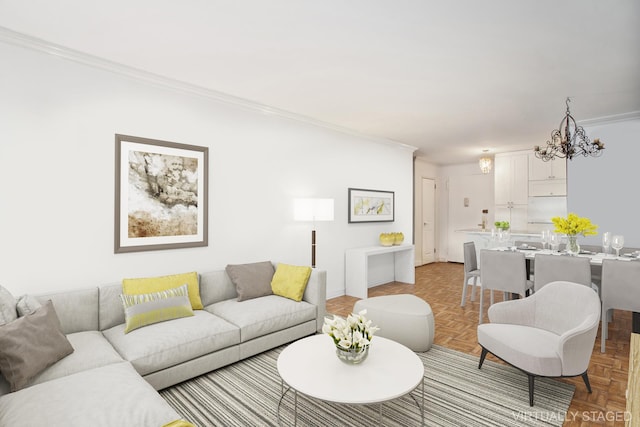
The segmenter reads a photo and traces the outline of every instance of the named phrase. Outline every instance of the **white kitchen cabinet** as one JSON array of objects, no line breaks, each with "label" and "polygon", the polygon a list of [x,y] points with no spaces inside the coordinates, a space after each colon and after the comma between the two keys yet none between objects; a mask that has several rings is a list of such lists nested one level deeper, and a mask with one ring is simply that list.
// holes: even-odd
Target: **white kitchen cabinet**
[{"label": "white kitchen cabinet", "polygon": [[494,184],[495,198],[495,221],[509,221],[511,230],[527,230],[527,211],[529,184],[529,174],[528,169],[529,163],[528,152],[496,153],[494,161],[494,176],[495,180]]},{"label": "white kitchen cabinet", "polygon": [[567,168],[566,159],[554,159],[546,162],[536,157],[532,152],[529,156],[529,197],[552,196],[567,196],[567,182],[566,184]]},{"label": "white kitchen cabinet", "polygon": [[531,197],[554,196],[566,196],[567,192],[566,187],[566,179],[550,179],[546,180],[529,181],[529,194]]},{"label": "white kitchen cabinet", "polygon": [[566,159],[554,158],[553,160],[545,161],[538,159],[533,153],[529,153],[529,180],[561,180],[566,179],[567,173],[567,168]]},{"label": "white kitchen cabinet", "polygon": [[495,155],[494,177],[495,179],[495,205],[526,205],[528,202],[528,183],[529,179],[528,168],[528,152],[517,152],[515,153],[503,153]]}]

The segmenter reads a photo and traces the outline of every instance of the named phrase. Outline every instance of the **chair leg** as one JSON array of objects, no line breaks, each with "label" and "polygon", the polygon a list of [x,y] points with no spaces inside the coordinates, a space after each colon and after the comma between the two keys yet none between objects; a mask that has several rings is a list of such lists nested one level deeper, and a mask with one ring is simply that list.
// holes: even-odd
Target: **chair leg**
[{"label": "chair leg", "polygon": [[479,324],[482,324],[483,318],[483,296],[484,292],[483,291],[483,287],[481,286],[479,298],[480,302],[479,307]]},{"label": "chair leg", "polygon": [[530,374],[528,374],[528,378],[529,398],[529,403],[532,408],[534,405],[534,376]]},{"label": "chair leg", "polygon": [[607,311],[605,307],[602,308],[601,321],[601,353],[605,353],[606,341],[608,333]]},{"label": "chair leg", "polygon": [[476,276],[474,276],[473,279],[473,285],[471,295],[471,301],[475,301],[475,296],[476,292],[477,282],[478,277]]},{"label": "chair leg", "polygon": [[462,291],[461,307],[464,307],[465,305],[467,288],[468,284],[468,278],[465,273]]},{"label": "chair leg", "polygon": [[588,376],[587,372],[586,372],[582,374],[582,378],[586,386],[589,393],[592,393],[592,391],[588,377]]},{"label": "chair leg", "polygon": [[481,369],[482,366],[488,352],[488,350],[483,347],[479,362],[478,369]]}]

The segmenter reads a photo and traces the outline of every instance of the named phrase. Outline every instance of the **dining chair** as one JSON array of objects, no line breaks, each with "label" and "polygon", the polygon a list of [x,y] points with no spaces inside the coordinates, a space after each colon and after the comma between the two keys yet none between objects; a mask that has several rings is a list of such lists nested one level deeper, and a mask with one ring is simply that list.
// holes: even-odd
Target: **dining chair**
[{"label": "dining chair", "polygon": [[591,268],[590,259],[586,257],[566,256],[560,255],[540,254],[536,254],[534,258],[534,291],[536,292],[549,283],[555,281],[568,281],[592,287],[591,274]]},{"label": "dining chair", "polygon": [[601,329],[601,352],[605,352],[606,339],[608,338],[608,324],[609,320],[608,313],[611,310],[616,309],[636,312],[640,312],[640,262],[636,261],[626,261],[610,259],[604,259],[602,265],[602,285],[601,298],[602,302]]},{"label": "dining chair", "polygon": [[[471,297],[471,301],[475,300],[477,281],[480,276],[480,271],[477,265],[477,258],[475,244],[474,242],[466,242],[463,244],[464,256],[464,280],[462,290],[462,294],[461,307],[465,307],[467,287],[468,285],[472,286]],[[473,279],[470,285],[468,281]]]},{"label": "dining chair", "polygon": [[[598,288],[598,293],[600,293],[601,285],[601,265],[591,265],[591,278],[592,284]],[[582,251],[587,251],[595,254],[600,253],[604,250],[601,245],[590,245],[580,245]]]},{"label": "dining chair", "polygon": [[529,390],[529,405],[534,406],[534,385],[535,377],[564,377],[581,376],[589,393],[591,389],[587,373],[600,320],[600,301],[595,292],[581,285],[569,282],[558,281],[549,284],[528,298],[497,303],[490,307],[488,311],[489,323],[479,325],[477,329],[478,342],[482,348],[478,369],[482,367],[487,354],[490,353],[527,374]]},{"label": "dining chair", "polygon": [[483,318],[483,302],[484,290],[490,290],[490,304],[493,304],[493,289],[507,293],[518,294],[523,298],[528,295],[533,286],[532,282],[526,278],[526,266],[525,255],[519,252],[482,249],[480,252],[480,278],[481,284],[479,321],[481,325]]}]

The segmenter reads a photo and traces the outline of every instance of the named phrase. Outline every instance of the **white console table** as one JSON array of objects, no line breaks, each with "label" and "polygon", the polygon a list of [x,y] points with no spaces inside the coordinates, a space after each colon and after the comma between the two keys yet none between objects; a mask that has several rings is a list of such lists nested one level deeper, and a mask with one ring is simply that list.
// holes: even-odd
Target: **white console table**
[{"label": "white console table", "polygon": [[352,296],[364,299],[368,297],[369,277],[369,266],[376,262],[376,255],[393,254],[394,281],[412,284],[415,284],[415,270],[414,249],[414,245],[399,245],[387,247],[379,246],[356,248],[346,250],[345,266],[345,280],[346,294]]}]

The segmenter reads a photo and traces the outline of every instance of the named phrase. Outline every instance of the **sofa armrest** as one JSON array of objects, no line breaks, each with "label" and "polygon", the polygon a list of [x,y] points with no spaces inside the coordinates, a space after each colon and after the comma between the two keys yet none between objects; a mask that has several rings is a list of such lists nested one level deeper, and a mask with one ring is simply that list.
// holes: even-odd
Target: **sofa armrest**
[{"label": "sofa armrest", "polygon": [[324,318],[326,314],[326,271],[313,268],[304,293],[303,296],[303,300],[317,307],[316,318],[317,331],[321,332],[324,321]]}]

